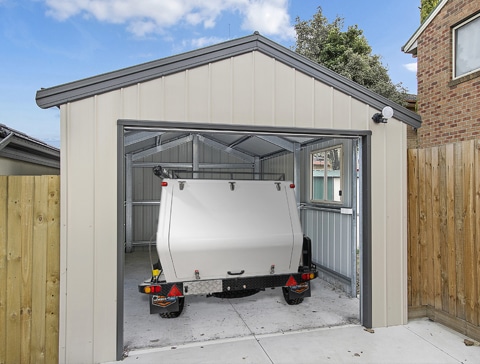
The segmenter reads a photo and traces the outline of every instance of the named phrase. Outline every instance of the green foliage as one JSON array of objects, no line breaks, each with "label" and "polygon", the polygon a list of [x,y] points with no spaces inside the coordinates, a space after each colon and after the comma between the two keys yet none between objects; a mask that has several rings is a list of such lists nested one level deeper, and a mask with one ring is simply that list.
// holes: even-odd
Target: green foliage
[{"label": "green foliage", "polygon": [[421,0],[421,4],[420,11],[421,22],[423,22],[434,9],[438,4],[441,0]]},{"label": "green foliage", "polygon": [[372,50],[363,34],[362,30],[356,25],[348,27],[346,31],[341,31],[344,27],[344,19],[337,16],[330,24],[323,14],[320,6],[311,20],[303,21],[297,17],[295,27],[297,38],[294,50],[298,53],[332,70],[337,73],[350,79],[365,87],[398,103],[403,104],[407,90],[400,84],[394,85],[389,77],[387,68],[382,64],[380,56],[371,54]]}]

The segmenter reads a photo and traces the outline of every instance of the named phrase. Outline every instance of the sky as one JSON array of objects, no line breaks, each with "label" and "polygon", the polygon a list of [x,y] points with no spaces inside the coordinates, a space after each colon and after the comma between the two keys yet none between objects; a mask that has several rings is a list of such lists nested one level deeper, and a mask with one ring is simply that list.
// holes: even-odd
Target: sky
[{"label": "sky", "polygon": [[400,83],[411,93],[416,93],[416,59],[401,52],[401,48],[420,26],[419,0],[0,0],[0,123],[58,147],[60,136],[60,117],[58,108],[40,109],[35,102],[36,90],[47,88],[181,53],[252,34],[254,31],[288,48],[295,46],[295,19],[310,20],[320,7],[330,22],[338,16],[344,19],[344,26],[357,25],[362,30],[374,54],[381,56],[382,63],[388,68],[390,77],[395,84]]}]

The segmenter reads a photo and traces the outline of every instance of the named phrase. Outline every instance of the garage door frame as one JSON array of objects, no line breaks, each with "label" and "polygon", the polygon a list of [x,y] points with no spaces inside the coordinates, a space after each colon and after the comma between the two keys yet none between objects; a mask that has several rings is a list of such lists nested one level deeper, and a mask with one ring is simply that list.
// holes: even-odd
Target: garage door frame
[{"label": "garage door frame", "polygon": [[360,283],[360,318],[362,326],[372,327],[372,259],[371,200],[371,138],[372,132],[368,130],[345,130],[261,126],[218,124],[192,123],[183,122],[119,119],[117,125],[117,257],[117,361],[123,357],[124,288],[125,232],[125,214],[124,210],[125,190],[124,130],[128,128],[155,129],[162,129],[203,132],[235,132],[242,133],[293,136],[327,136],[332,138],[353,137],[360,138],[359,148],[360,152],[360,204],[359,208],[360,214]]}]

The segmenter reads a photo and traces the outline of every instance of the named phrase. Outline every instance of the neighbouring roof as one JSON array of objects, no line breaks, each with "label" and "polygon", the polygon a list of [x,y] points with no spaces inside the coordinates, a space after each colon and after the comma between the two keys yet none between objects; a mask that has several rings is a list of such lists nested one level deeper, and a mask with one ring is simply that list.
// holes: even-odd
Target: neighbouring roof
[{"label": "neighbouring roof", "polygon": [[40,165],[56,168],[60,168],[60,150],[41,141],[9,127],[3,124],[0,124],[0,157],[18,160]]},{"label": "neighbouring roof", "polygon": [[415,56],[417,52],[417,41],[419,37],[432,21],[446,4],[449,0],[441,0],[435,8],[423,22],[413,35],[411,37],[401,49],[404,53],[409,53]]},{"label": "neighbouring roof", "polygon": [[346,94],[379,110],[388,105],[394,109],[396,119],[417,128],[421,126],[421,119],[419,115],[403,107],[332,71],[327,68],[304,57],[266,38],[255,32],[254,34],[196,50],[134,66],[69,83],[49,88],[37,90],[36,100],[38,107],[47,108],[64,104],[151,80],[164,76],[250,52],[257,51],[269,56]]}]

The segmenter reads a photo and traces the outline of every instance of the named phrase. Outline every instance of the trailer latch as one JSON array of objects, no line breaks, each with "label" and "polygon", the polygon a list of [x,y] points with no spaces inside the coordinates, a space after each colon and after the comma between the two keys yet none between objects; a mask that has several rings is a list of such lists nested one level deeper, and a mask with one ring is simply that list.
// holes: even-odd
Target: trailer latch
[{"label": "trailer latch", "polygon": [[275,266],[273,263],[270,268],[270,274],[274,274],[275,272]]},{"label": "trailer latch", "polygon": [[199,270],[195,270],[195,278],[198,280],[200,280]]}]

